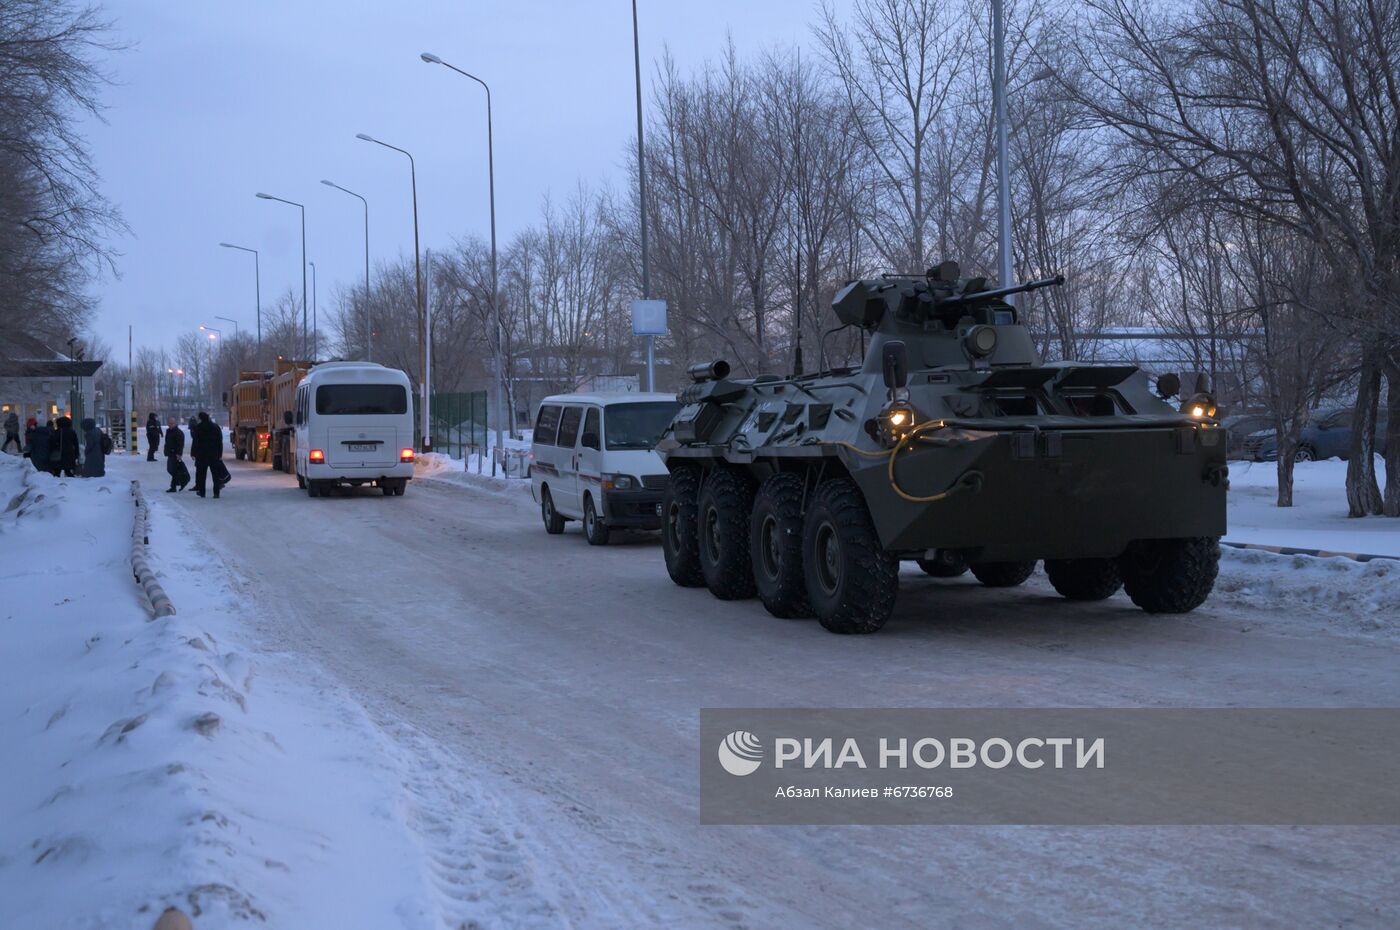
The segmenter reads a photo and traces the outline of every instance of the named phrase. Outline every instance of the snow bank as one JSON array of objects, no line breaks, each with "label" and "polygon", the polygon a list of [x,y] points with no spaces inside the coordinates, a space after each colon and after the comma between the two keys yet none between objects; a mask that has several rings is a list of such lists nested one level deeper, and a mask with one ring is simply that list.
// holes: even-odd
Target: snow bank
[{"label": "snow bank", "polygon": [[[1299,462],[1295,467],[1294,507],[1277,508],[1277,472],[1275,463],[1231,462],[1227,541],[1349,553],[1365,553],[1400,557],[1400,519],[1380,517],[1348,518],[1345,491],[1346,461]],[[1376,457],[1378,476],[1384,482],[1383,459]]]},{"label": "snow bank", "polygon": [[526,479],[493,477],[490,472],[490,461],[476,455],[465,456],[461,459],[454,459],[442,453],[422,453],[417,458],[415,465],[415,480],[439,481],[504,494],[530,496],[530,482]]},{"label": "snow bank", "polygon": [[1220,571],[1210,602],[1276,611],[1281,619],[1324,625],[1340,632],[1400,636],[1400,561],[1384,559],[1363,563],[1344,558],[1318,558],[1222,547]]},{"label": "snow bank", "polygon": [[189,539],[166,507],[152,509],[153,562],[181,613],[149,622],[128,563],[133,504],[122,472],[104,479],[54,479],[5,456],[0,459],[0,574],[5,592],[0,625],[0,825],[0,927],[88,928],[148,927],[171,904],[191,915],[198,930],[236,925],[424,928],[438,925],[424,849],[410,823],[415,811],[400,753],[320,672],[291,657],[261,655],[255,668],[238,597],[214,555]]}]

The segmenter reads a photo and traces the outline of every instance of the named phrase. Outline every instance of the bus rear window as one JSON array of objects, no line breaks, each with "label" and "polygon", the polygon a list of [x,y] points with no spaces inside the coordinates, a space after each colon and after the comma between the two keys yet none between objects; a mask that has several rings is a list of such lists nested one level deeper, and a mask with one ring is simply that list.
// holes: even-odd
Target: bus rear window
[{"label": "bus rear window", "polygon": [[321,415],[391,415],[407,413],[407,393],[403,385],[385,384],[325,384],[316,388],[316,414]]}]

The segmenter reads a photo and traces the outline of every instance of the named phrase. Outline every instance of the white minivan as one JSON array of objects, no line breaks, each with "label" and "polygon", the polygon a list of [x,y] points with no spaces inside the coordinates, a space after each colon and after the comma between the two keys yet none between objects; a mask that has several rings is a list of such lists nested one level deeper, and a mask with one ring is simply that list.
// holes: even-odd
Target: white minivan
[{"label": "white minivan", "polygon": [[328,495],[337,485],[375,485],[386,495],[402,496],[414,469],[414,428],[409,379],[403,371],[368,362],[329,362],[315,365],[298,384],[293,413],[293,462],[298,483],[313,497]]},{"label": "white minivan", "polygon": [[540,405],[534,430],[530,470],[532,493],[539,504],[547,533],[562,534],[566,521],[581,520],[589,544],[606,545],[612,527],[659,529],[661,525],[661,503],[669,475],[654,447],[680,406],[672,393],[596,393],[558,395],[545,398]]}]

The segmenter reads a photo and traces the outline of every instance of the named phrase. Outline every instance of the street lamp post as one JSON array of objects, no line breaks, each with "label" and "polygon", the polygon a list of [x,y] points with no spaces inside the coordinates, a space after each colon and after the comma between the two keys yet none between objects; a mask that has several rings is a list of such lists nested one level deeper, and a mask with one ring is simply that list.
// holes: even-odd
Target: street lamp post
[{"label": "street lamp post", "polygon": [[319,348],[317,314],[317,287],[316,266],[313,260],[310,264],[312,279],[312,288],[311,292],[312,302],[312,359],[319,358]]},{"label": "street lamp post", "polygon": [[[497,245],[494,192],[494,154],[491,97],[490,87],[484,80],[444,61],[438,56],[424,52],[419,57],[425,62],[439,64],[481,85],[486,93],[488,141],[488,173],[491,244],[492,305],[496,355],[495,403],[498,411],[496,446],[501,449],[502,465],[505,464],[501,418],[506,416],[510,420],[512,435],[514,431],[513,411],[505,411],[503,386],[504,378],[503,329],[501,325],[499,301]],[[495,471],[495,463],[493,458],[493,475]]]},{"label": "street lamp post", "polygon": [[209,366],[207,385],[209,406],[212,406],[215,393],[214,348],[214,343],[222,338],[222,330],[200,324],[199,329],[207,333]]},{"label": "street lamp post", "polygon": [[[634,40],[634,64],[637,130],[638,184],[639,196],[642,300],[649,299],[649,262],[648,247],[643,119],[638,20],[636,0],[632,0],[632,13]],[[647,335],[647,392],[655,391],[654,376],[654,335]]]},{"label": "street lamp post", "polygon": [[259,255],[257,250],[221,241],[220,246],[252,253],[255,260],[255,298],[257,342],[255,363],[261,368],[261,325],[260,302],[260,278]]},{"label": "street lamp post", "polygon": [[235,340],[240,339],[240,324],[234,319],[217,315],[213,318],[232,323],[235,328]]},{"label": "street lamp post", "polygon": [[993,14],[993,85],[996,139],[998,207],[999,274],[1001,287],[1012,287],[1011,214],[1009,182],[1008,141],[1006,87],[1004,0],[992,0]]},{"label": "street lamp post", "polygon": [[264,193],[259,192],[255,195],[260,199],[271,200],[298,207],[301,212],[302,267],[303,289],[303,308],[302,357],[307,359],[307,290],[306,257],[305,208],[302,204]]},{"label": "street lamp post", "polygon": [[424,375],[420,380],[421,407],[420,416],[423,452],[432,452],[429,431],[429,387],[426,380],[428,335],[426,331],[423,286],[420,257],[418,211],[416,192],[416,167],[413,155],[406,150],[377,139],[364,133],[357,133],[356,139],[380,145],[405,155],[409,159],[410,167],[415,249],[415,278],[417,307],[420,341],[420,370]]},{"label": "street lamp post", "polygon": [[366,361],[372,361],[372,339],[373,333],[370,308],[370,259],[368,225],[368,206],[367,201],[362,195],[341,186],[329,180],[322,179],[321,183],[357,198],[362,202],[364,210],[364,234],[365,284],[364,296],[365,306]]}]

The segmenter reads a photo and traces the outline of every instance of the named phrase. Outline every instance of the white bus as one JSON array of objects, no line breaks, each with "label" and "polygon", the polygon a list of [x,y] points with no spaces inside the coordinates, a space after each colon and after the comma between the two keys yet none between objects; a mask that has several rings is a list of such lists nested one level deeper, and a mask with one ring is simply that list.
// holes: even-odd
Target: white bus
[{"label": "white bus", "polygon": [[328,495],[338,485],[360,486],[368,483],[383,490],[384,495],[402,496],[414,469],[414,429],[409,380],[405,372],[369,362],[332,362],[315,365],[298,385],[294,409],[294,468],[298,483],[313,497]]}]

